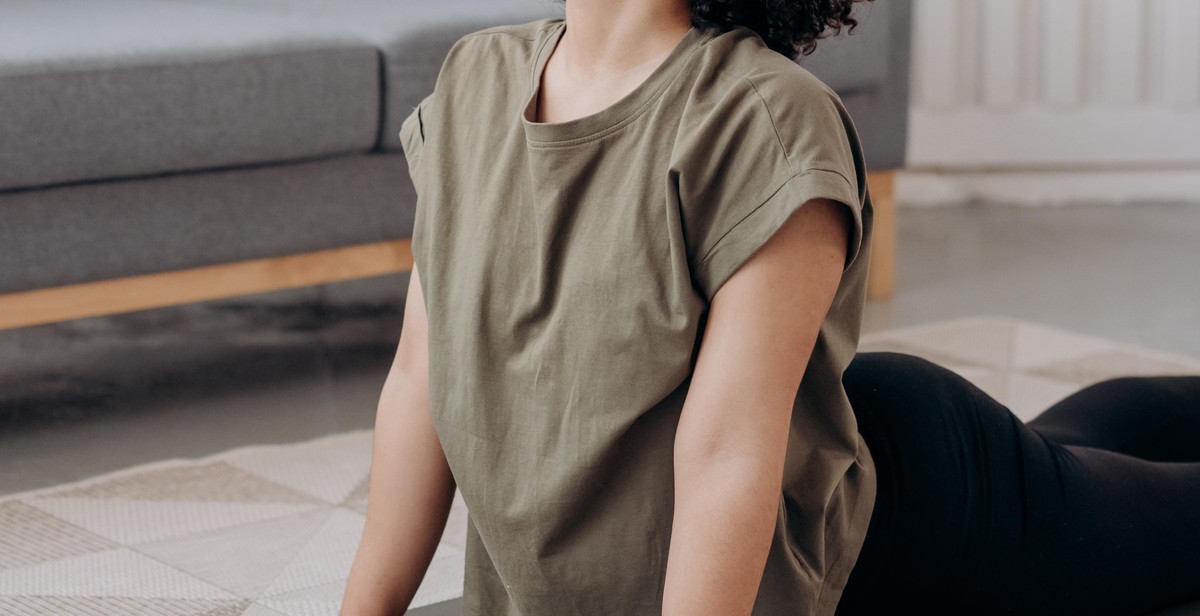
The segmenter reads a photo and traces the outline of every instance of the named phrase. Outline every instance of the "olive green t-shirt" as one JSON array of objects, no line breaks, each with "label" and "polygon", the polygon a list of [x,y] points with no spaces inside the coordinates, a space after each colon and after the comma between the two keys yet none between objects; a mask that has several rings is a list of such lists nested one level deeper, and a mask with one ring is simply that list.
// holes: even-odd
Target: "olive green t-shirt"
[{"label": "olive green t-shirt", "polygon": [[831,616],[865,537],[875,496],[875,469],[840,380],[857,347],[865,289],[872,215],[860,143],[838,95],[794,61],[769,49],[751,29],[691,29],[645,81],[617,102],[592,115],[558,123],[530,122],[543,68],[566,25],[561,17],[481,29],[457,40],[446,57],[434,89],[410,114],[399,132],[418,196],[412,247],[424,292],[429,328],[429,400],[437,433],[469,512],[463,606],[467,616],[660,616],[673,512],[673,443],[712,297],[725,280],[797,209],[812,198],[829,198],[849,207],[854,223],[847,265],[794,402],[775,533],[753,615]]}]

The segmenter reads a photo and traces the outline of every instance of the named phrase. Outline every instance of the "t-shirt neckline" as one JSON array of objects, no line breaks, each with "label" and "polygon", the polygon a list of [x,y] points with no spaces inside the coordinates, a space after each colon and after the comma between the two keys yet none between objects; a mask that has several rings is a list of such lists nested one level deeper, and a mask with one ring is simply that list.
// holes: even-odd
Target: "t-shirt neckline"
[{"label": "t-shirt neckline", "polygon": [[521,113],[521,120],[528,144],[532,146],[567,145],[597,138],[624,125],[640,114],[649,103],[658,96],[692,52],[708,39],[707,30],[693,26],[687,31],[669,54],[642,83],[616,102],[595,113],[563,122],[549,123],[531,121],[537,96],[540,92],[542,75],[551,53],[561,39],[566,27],[565,19],[559,18],[545,36],[534,55],[529,87]]}]

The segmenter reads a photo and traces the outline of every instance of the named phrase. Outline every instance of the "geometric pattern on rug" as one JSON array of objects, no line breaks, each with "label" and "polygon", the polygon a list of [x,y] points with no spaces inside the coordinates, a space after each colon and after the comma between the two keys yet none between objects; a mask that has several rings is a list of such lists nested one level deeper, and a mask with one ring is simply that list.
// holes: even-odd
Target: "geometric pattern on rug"
[{"label": "geometric pattern on rug", "polygon": [[[37,614],[211,616],[335,616],[364,522],[372,432],[364,429],[293,444],[244,447],[199,459],[176,459],[136,467],[69,484],[0,498],[0,614],[23,616]],[[1200,374],[1200,359],[1168,354],[1003,317],[979,317],[881,332],[862,338],[859,351],[900,351],[924,357],[958,372],[1028,421],[1055,401],[1088,384],[1111,377],[1139,374]],[[416,608],[462,596],[466,506],[456,491],[446,530],[411,607]]]}]

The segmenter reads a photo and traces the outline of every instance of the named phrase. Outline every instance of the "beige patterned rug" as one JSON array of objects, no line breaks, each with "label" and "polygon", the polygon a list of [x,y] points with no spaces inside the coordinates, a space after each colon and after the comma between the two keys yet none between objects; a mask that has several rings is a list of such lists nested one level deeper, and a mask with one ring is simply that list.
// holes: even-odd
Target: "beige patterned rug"
[{"label": "beige patterned rug", "polygon": [[[0,614],[275,616],[336,615],[364,519],[371,432],[360,430],[297,444],[245,447],[202,459],[168,460],[53,488],[13,495],[0,501]],[[1148,374],[1200,374],[1200,360],[1162,353],[1005,318],[991,317],[960,320],[880,333],[863,339],[861,351],[894,350],[922,356],[955,370],[1004,403],[1026,421],[1057,400],[1083,386],[1112,376]],[[412,606],[419,607],[461,596],[466,507],[458,494],[441,544]]]}]

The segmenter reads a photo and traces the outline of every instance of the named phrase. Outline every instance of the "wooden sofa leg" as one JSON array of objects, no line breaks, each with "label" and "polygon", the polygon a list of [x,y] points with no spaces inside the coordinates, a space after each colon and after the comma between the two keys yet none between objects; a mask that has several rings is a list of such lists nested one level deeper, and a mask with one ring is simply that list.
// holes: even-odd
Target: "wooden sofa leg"
[{"label": "wooden sofa leg", "polygon": [[895,183],[895,171],[868,172],[868,183],[874,211],[873,242],[868,266],[867,297],[868,301],[884,301],[892,299],[895,293],[896,219],[894,191]]}]

